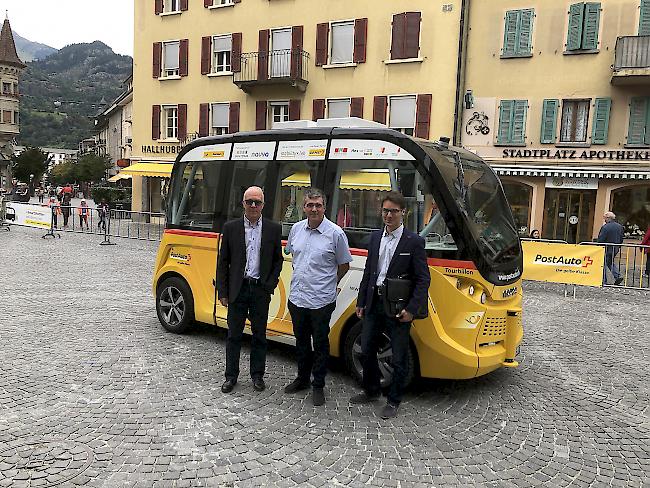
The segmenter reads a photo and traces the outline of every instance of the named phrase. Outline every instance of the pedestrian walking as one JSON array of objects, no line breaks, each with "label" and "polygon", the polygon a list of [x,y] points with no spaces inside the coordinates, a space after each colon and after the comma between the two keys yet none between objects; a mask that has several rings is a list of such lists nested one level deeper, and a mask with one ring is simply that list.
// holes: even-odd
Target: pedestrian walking
[{"label": "pedestrian walking", "polygon": [[293,393],[309,388],[312,376],[312,401],[315,406],[323,405],[325,401],[324,389],[329,355],[329,343],[330,319],[336,305],[337,285],[348,270],[352,259],[346,235],[340,227],[325,217],[326,198],[322,191],[315,188],[310,188],[304,191],[303,208],[307,218],[294,224],[289,234],[286,251],[293,254],[293,268],[288,305],[296,341],[298,368],[297,378],[284,388],[285,393]]},{"label": "pedestrian walking", "polygon": [[54,229],[58,229],[58,216],[61,215],[61,209],[60,204],[56,198],[54,197],[50,197],[49,204],[48,206],[52,209],[52,221],[53,227]]},{"label": "pedestrian walking", "polygon": [[44,187],[39,186],[37,189],[38,202],[42,204],[44,202],[45,190],[42,188]]},{"label": "pedestrian walking", "polygon": [[61,204],[62,213],[63,217],[63,226],[66,230],[68,227],[69,218],[71,213],[71,198],[72,194],[69,192],[63,192],[63,198]]},{"label": "pedestrian walking", "polygon": [[[645,273],[650,279],[650,248],[643,248],[643,252],[645,253],[646,257],[646,264]],[[650,224],[648,224],[648,228],[641,242],[642,245],[646,246],[650,246]]]},{"label": "pedestrian walking", "polygon": [[[384,228],[372,233],[364,273],[360,284],[356,309],[357,316],[363,320],[361,345],[363,374],[362,379],[363,392],[349,399],[352,404],[363,404],[372,402],[380,397],[380,373],[377,356],[381,336],[385,330],[390,338],[392,350],[393,377],[388,391],[387,402],[380,415],[385,419],[396,417],[402,398],[408,371],[408,355],[411,324],[414,317],[426,317],[430,277],[426,256],[424,239],[404,227],[403,223],[406,207],[405,198],[399,192],[389,192],[382,199],[381,206]],[[386,285],[394,278],[410,281],[410,285],[398,303],[405,304],[392,309],[394,304],[388,301]]]},{"label": "pedestrian walking", "polygon": [[599,232],[597,242],[605,244],[605,268],[603,272],[603,283],[607,285],[607,270],[608,268],[613,276],[615,285],[619,285],[624,281],[614,260],[620,250],[620,246],[623,242],[624,233],[624,229],[622,225],[615,221],[616,217],[613,212],[609,211],[603,214],[604,223]]},{"label": "pedestrian walking", "polygon": [[540,232],[538,229],[533,229],[529,236],[530,239],[538,240],[541,237]]},{"label": "pedestrian walking", "polygon": [[105,200],[106,199],[102,199],[100,203],[96,208],[98,215],[98,223],[97,225],[98,231],[100,230],[104,232],[106,231],[106,219],[109,211],[109,207]]},{"label": "pedestrian walking", "polygon": [[87,205],[86,199],[82,199],[78,208],[79,222],[82,231],[85,224],[86,230],[89,230],[88,217],[90,213],[90,209]]},{"label": "pedestrian walking", "polygon": [[269,304],[273,293],[278,283],[283,261],[281,241],[281,225],[261,216],[264,205],[264,194],[261,188],[252,185],[244,192],[242,205],[244,209],[244,217],[232,220],[223,225],[217,271],[217,292],[220,303],[228,309],[227,317],[228,331],[226,346],[226,360],[225,381],[221,387],[222,393],[231,393],[238,380],[241,344],[246,318],[250,319],[252,335],[250,363],[250,373],[255,391],[263,391],[266,387],[264,379],[267,345],[266,332]]}]

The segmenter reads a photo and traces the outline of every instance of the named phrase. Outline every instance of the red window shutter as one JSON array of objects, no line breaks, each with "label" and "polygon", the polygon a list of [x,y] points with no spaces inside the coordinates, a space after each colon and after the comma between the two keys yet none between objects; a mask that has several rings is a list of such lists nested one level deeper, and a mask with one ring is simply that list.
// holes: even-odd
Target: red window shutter
[{"label": "red window shutter", "polygon": [[364,97],[351,97],[350,112],[350,117],[356,117],[363,118]]},{"label": "red window shutter", "polygon": [[328,58],[328,49],[329,27],[329,23],[321,23],[317,24],[316,47],[316,53],[315,62],[316,66],[321,66],[327,64]]},{"label": "red window shutter", "polygon": [[421,16],[421,12],[406,12],[406,28],[404,46],[404,58],[417,58],[419,54],[420,30]]},{"label": "red window shutter", "polygon": [[213,4],[213,0],[204,0],[204,7],[207,8],[212,6]]},{"label": "red window shutter", "polygon": [[404,51],[405,51],[404,42],[406,30],[406,14],[395,14],[393,17],[392,30],[391,59],[401,59],[405,58]]},{"label": "red window shutter", "polygon": [[179,53],[179,76],[188,76],[188,46],[189,42],[187,38],[180,40]]},{"label": "red window shutter", "polygon": [[212,38],[208,36],[202,37],[201,52],[201,74],[205,75],[206,74],[210,73],[211,69],[212,47]]},{"label": "red window shutter", "polygon": [[153,44],[153,78],[159,78],[161,75],[161,70],[162,48],[162,42],[157,42]]},{"label": "red window shutter", "polygon": [[301,101],[297,99],[293,99],[289,101],[289,120],[291,121],[300,120]]},{"label": "red window shutter", "polygon": [[200,104],[199,117],[199,128],[198,133],[199,137],[206,137],[209,133],[209,104],[205,103]]},{"label": "red window shutter", "polygon": [[353,61],[356,63],[362,63],[366,62],[367,34],[368,18],[355,19],[354,38],[354,50]]},{"label": "red window shutter", "polygon": [[234,72],[240,72],[241,70],[242,39],[242,33],[233,33],[232,36],[231,61],[231,70]]},{"label": "red window shutter", "polygon": [[416,107],[416,117],[415,136],[424,139],[429,139],[430,123],[432,100],[432,94],[420,94],[417,96]]},{"label": "red window shutter", "polygon": [[183,11],[187,11],[188,9],[188,0],[181,0],[180,5],[180,10]]},{"label": "red window shutter", "polygon": [[268,66],[269,44],[269,30],[268,29],[259,31],[258,64],[258,80],[264,80],[268,79]]},{"label": "red window shutter", "polygon": [[229,125],[228,132],[232,134],[239,131],[240,115],[240,102],[231,102],[229,106]]},{"label": "red window shutter", "polygon": [[185,140],[187,137],[187,104],[178,104],[177,108],[178,112],[177,111],[178,117],[178,140]]},{"label": "red window shutter", "polygon": [[152,140],[156,140],[160,139],[160,121],[161,109],[160,105],[152,105]]},{"label": "red window shutter", "polygon": [[303,37],[303,26],[292,26],[292,33],[291,66],[291,79],[303,79],[302,66]]},{"label": "red window shutter", "polygon": [[267,121],[267,102],[263,100],[259,101],[256,101],[256,127],[255,125],[256,130],[262,130],[266,129]]},{"label": "red window shutter", "polygon": [[163,11],[163,0],[155,0],[155,14],[158,15],[162,13]]},{"label": "red window shutter", "polygon": [[325,99],[314,99],[313,102],[313,121],[317,121],[316,120],[325,118]]},{"label": "red window shutter", "polygon": [[388,103],[388,97],[384,96],[374,96],[373,117],[373,121],[381,123],[386,124],[387,107]]}]

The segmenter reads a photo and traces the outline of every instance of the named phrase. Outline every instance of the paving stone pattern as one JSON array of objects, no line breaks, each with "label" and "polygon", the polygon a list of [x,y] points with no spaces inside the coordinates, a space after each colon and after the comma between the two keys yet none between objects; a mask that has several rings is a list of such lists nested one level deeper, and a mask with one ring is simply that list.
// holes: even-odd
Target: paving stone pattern
[{"label": "paving stone pattern", "polygon": [[[650,384],[646,367],[650,359],[650,300],[647,294],[617,290],[578,290],[578,300],[565,299],[559,286],[526,285],[525,336],[519,370],[505,369],[471,381],[419,381],[406,398],[397,420],[381,421],[374,406],[352,406],[347,402],[356,387],[340,369],[329,374],[325,407],[313,408],[307,393],[287,397],[281,390],[295,375],[294,352],[289,346],[271,345],[268,358],[267,391],[257,394],[244,373],[233,394],[222,395],[225,348],[224,331],[201,325],[183,337],[164,332],[157,321],[150,286],[156,243],[120,240],[116,246],[100,246],[98,236],[67,234],[56,240],[43,240],[39,230],[14,227],[10,232],[0,231],[0,487],[90,486],[94,487],[295,486],[472,486],[501,487],[546,486],[650,486]],[[248,350],[246,345],[241,371],[247,372]]]}]

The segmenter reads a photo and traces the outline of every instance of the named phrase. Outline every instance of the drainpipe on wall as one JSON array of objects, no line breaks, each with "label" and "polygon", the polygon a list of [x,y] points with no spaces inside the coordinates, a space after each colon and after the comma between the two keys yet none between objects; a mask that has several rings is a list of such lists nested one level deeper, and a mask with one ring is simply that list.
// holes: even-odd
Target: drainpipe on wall
[{"label": "drainpipe on wall", "polygon": [[469,28],[470,0],[462,0],[461,9],[458,55],[456,90],[456,97],[454,115],[454,124],[453,145],[460,146],[462,139],[462,121],[464,106],[464,97],[466,89],[465,83],[466,79],[467,51]]}]

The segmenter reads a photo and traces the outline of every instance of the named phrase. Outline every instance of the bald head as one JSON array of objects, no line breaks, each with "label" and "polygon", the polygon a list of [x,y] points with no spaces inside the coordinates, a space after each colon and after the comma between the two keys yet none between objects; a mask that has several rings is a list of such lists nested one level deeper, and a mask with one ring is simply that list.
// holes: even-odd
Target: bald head
[{"label": "bald head", "polygon": [[261,217],[261,213],[264,205],[264,194],[262,189],[257,186],[251,186],[244,192],[243,201],[244,213],[246,217],[250,222],[254,223]]},{"label": "bald head", "polygon": [[252,199],[260,200],[260,201],[264,202],[264,194],[262,188],[261,188],[257,186],[252,186],[248,188],[247,188],[245,192],[244,193],[243,200]]}]

